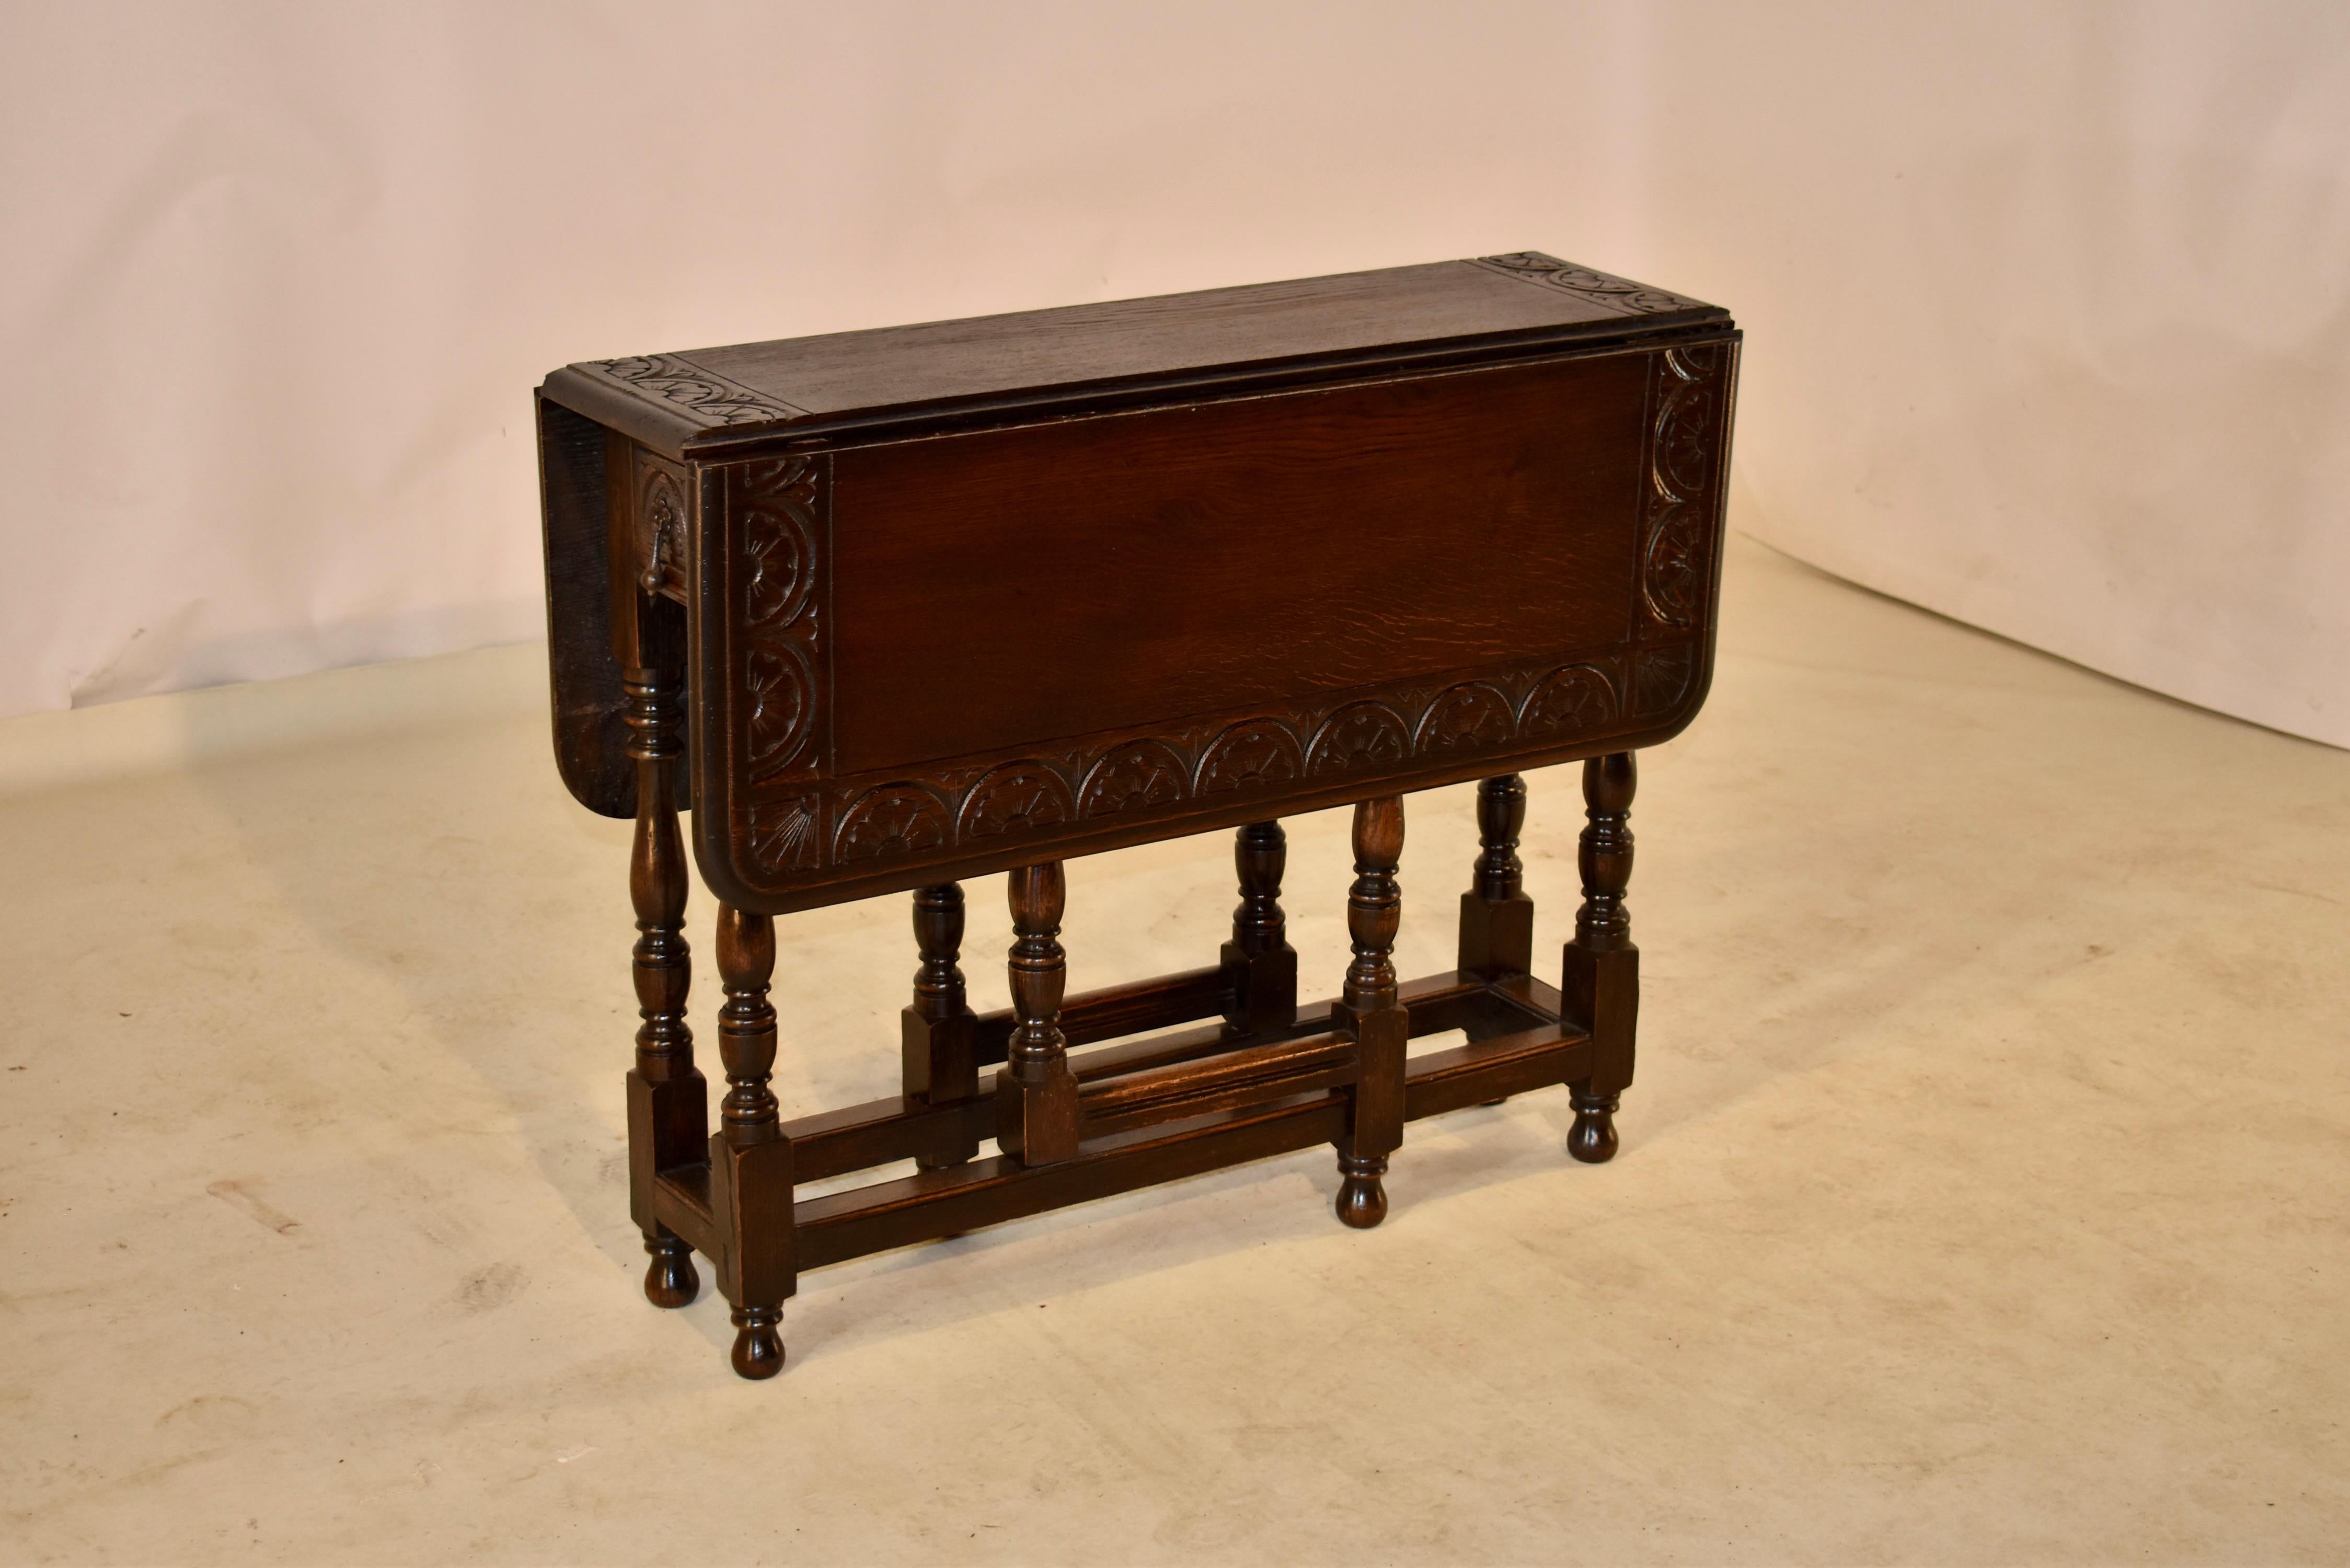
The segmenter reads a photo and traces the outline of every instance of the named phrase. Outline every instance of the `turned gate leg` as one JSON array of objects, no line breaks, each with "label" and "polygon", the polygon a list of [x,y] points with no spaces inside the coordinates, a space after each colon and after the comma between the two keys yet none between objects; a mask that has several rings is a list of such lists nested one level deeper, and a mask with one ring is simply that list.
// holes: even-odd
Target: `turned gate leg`
[{"label": "turned gate leg", "polygon": [[649,1260],[644,1293],[658,1307],[681,1307],[695,1299],[700,1284],[690,1245],[655,1219],[655,1186],[659,1170],[698,1163],[708,1135],[706,1085],[693,1060],[691,1033],[685,1016],[691,975],[690,950],[682,927],[688,879],[670,777],[681,746],[678,732],[679,682],[671,671],[638,667],[625,683],[628,753],[637,763],[637,811],[629,871],[630,895],[639,935],[633,950],[633,975],[641,1017],[627,1092],[631,1214],[642,1233]]},{"label": "turned gate leg", "polygon": [[1349,1030],[1357,1043],[1359,1075],[1347,1091],[1347,1131],[1336,1147],[1342,1181],[1336,1206],[1341,1221],[1356,1229],[1376,1226],[1388,1209],[1382,1181],[1391,1152],[1402,1143],[1406,1048],[1409,1031],[1408,1012],[1399,1002],[1391,951],[1400,921],[1400,891],[1395,876],[1403,840],[1402,798],[1392,796],[1358,803],[1354,810],[1353,840],[1357,875],[1348,898],[1348,925],[1355,958],[1347,973],[1341,1002],[1334,1010],[1333,1023]]},{"label": "turned gate leg", "polygon": [[1461,894],[1457,967],[1464,978],[1498,979],[1532,972],[1533,901],[1523,890],[1523,867],[1517,850],[1526,812],[1527,789],[1519,775],[1510,774],[1481,781],[1476,807],[1482,850],[1472,867],[1472,888]]},{"label": "turned gate leg", "polygon": [[1252,1032],[1287,1027],[1295,1022],[1296,1008],[1296,954],[1285,939],[1285,918],[1279,901],[1286,856],[1284,830],[1277,820],[1243,826],[1235,836],[1235,859],[1241,899],[1233,913],[1232,939],[1223,945],[1220,957],[1232,992],[1224,1018],[1235,1028]]},{"label": "turned gate leg", "polygon": [[1634,753],[1621,752],[1586,761],[1582,776],[1588,822],[1581,836],[1578,859],[1584,898],[1576,918],[1575,939],[1565,949],[1563,995],[1569,1018],[1590,1032],[1593,1070],[1587,1078],[1569,1085],[1576,1116],[1567,1143],[1572,1157],[1587,1163],[1606,1162],[1617,1152],[1618,1140],[1612,1118],[1633,1075],[1635,1031],[1638,1002],[1638,950],[1632,942],[1625,895],[1633,862],[1633,837],[1627,822],[1638,779]]},{"label": "turned gate leg", "polygon": [[725,1250],[719,1269],[722,1288],[733,1306],[732,1322],[737,1332],[730,1356],[734,1372],[746,1378],[769,1378],[781,1369],[785,1355],[779,1331],[782,1303],[795,1291],[793,1239],[793,1189],[790,1143],[781,1133],[776,1099],[767,1085],[776,1049],[776,1015],[767,998],[775,953],[772,918],[721,905],[717,938],[717,961],[726,998],[719,1015],[721,1054],[731,1087],[722,1106],[722,1132],[710,1140],[712,1216]]},{"label": "turned gate leg", "polygon": [[[903,1092],[908,1100],[935,1106],[974,1098],[978,1093],[974,1015],[966,1000],[965,979],[957,963],[965,924],[965,899],[960,885],[950,882],[919,889],[913,898],[913,926],[922,963],[915,977],[913,1000],[901,1014]],[[917,1157],[921,1168],[941,1168],[967,1162],[978,1153],[978,1137],[974,1132],[951,1152]]]},{"label": "turned gate leg", "polygon": [[[1492,981],[1532,972],[1534,902],[1523,890],[1523,865],[1516,852],[1525,816],[1527,792],[1521,777],[1512,774],[1481,780],[1476,803],[1482,850],[1472,867],[1472,887],[1461,895],[1457,969],[1463,978]],[[1482,1102],[1488,1106],[1507,1103],[1506,1096]]]},{"label": "turned gate leg", "polygon": [[1065,952],[1056,939],[1066,903],[1065,871],[1058,861],[1013,869],[1009,876],[1008,897],[1015,937],[1007,960],[1015,1024],[1009,1042],[1005,1065],[998,1074],[998,1144],[1005,1154],[1032,1168],[1068,1158],[1076,1154],[1078,1140],[1078,1085],[1066,1059],[1066,1038],[1057,1020],[1066,987]]}]

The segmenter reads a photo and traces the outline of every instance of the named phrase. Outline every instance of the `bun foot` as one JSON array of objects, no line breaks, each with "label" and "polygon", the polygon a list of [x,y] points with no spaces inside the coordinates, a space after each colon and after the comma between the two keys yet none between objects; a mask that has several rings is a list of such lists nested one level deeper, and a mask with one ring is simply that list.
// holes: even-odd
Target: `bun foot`
[{"label": "bun foot", "polygon": [[1335,1205],[1337,1217],[1349,1228],[1367,1229],[1377,1226],[1388,1213],[1388,1203],[1381,1180],[1388,1162],[1383,1158],[1341,1157],[1338,1163],[1343,1181]]},{"label": "bun foot", "polygon": [[1480,1102],[1481,1106],[1486,1107],[1499,1106],[1508,1103],[1509,1096],[1504,1096]]},{"label": "bun foot", "polygon": [[1596,1164],[1608,1161],[1617,1150],[1618,1139],[1611,1116],[1619,1105],[1616,1096],[1596,1096],[1575,1092],[1571,1100],[1577,1114],[1567,1141],[1568,1152],[1579,1162]]},{"label": "bun foot", "polygon": [[658,1307],[675,1309],[690,1304],[697,1296],[701,1281],[692,1261],[691,1249],[682,1239],[673,1236],[647,1237],[644,1244],[650,1260],[644,1279],[644,1291],[649,1301]]},{"label": "bun foot", "polygon": [[731,1365],[737,1375],[746,1379],[761,1380],[774,1376],[782,1369],[785,1359],[785,1346],[777,1330],[781,1320],[780,1306],[734,1308],[730,1318],[738,1332],[731,1354]]}]

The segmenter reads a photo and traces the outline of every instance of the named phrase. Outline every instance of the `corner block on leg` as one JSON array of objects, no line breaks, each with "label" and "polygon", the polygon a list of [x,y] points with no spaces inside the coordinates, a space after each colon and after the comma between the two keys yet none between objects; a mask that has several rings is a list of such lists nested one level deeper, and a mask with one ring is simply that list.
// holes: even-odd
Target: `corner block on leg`
[{"label": "corner block on leg", "polygon": [[[969,1100],[978,1096],[975,1015],[968,1004],[965,980],[957,963],[965,926],[965,898],[960,885],[949,882],[918,889],[913,898],[913,924],[921,962],[915,978],[913,999],[901,1013],[902,1086],[907,1100],[934,1106]],[[952,1147],[916,1157],[918,1166],[928,1170],[963,1164],[976,1155],[980,1142],[974,1133],[958,1138]]]},{"label": "corner block on leg", "polygon": [[1632,1083],[1638,998],[1638,960],[1625,898],[1633,862],[1633,837],[1627,819],[1638,780],[1633,753],[1618,753],[1586,761],[1583,780],[1588,821],[1580,841],[1578,860],[1584,898],[1576,918],[1575,937],[1565,949],[1562,992],[1567,1016],[1590,1033],[1592,1051],[1589,1076],[1569,1085],[1576,1118],[1568,1138],[1569,1154],[1584,1163],[1604,1163],[1615,1155],[1619,1141],[1613,1119],[1623,1090]]},{"label": "corner block on leg", "polygon": [[1235,860],[1241,899],[1233,913],[1231,940],[1223,944],[1220,957],[1232,994],[1224,1017],[1232,1029],[1253,1033],[1287,1027],[1295,1022],[1296,1008],[1296,953],[1286,939],[1285,916],[1279,901],[1286,857],[1285,833],[1279,821],[1266,821],[1241,826],[1235,836]]},{"label": "corner block on leg", "polygon": [[1476,802],[1482,849],[1472,867],[1472,887],[1461,894],[1457,967],[1465,978],[1501,979],[1532,972],[1533,904],[1523,885],[1523,864],[1517,852],[1526,814],[1527,789],[1519,775],[1509,774],[1481,781]]},{"label": "corner block on leg", "polygon": [[[1457,969],[1463,979],[1495,981],[1532,972],[1534,907],[1523,886],[1523,865],[1517,851],[1526,813],[1527,790],[1520,775],[1509,774],[1481,780],[1476,803],[1482,850],[1472,867],[1472,885],[1461,898]],[[1482,1102],[1489,1106],[1505,1104],[1507,1095]]]},{"label": "corner block on leg", "polygon": [[1066,884],[1062,865],[1057,860],[1014,869],[1008,878],[1008,898],[1016,937],[1007,959],[1014,1025],[998,1079],[998,1145],[1005,1154],[1032,1168],[1067,1159],[1077,1152],[1079,1127],[1078,1085],[1069,1064],[1059,1014],[1066,986],[1066,958],[1057,936],[1066,904]]}]

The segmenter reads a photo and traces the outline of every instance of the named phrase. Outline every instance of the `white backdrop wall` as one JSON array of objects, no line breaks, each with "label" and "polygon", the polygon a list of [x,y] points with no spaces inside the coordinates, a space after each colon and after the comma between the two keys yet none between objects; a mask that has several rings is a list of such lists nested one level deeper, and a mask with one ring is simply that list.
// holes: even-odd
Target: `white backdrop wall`
[{"label": "white backdrop wall", "polygon": [[1838,573],[2171,694],[2342,745],[2350,732],[2350,6],[2116,5],[1082,5],[10,3],[0,15],[11,88],[0,100],[5,489],[0,496],[0,714],[527,638],[540,629],[529,388],[568,360],[1538,247],[1726,304],[1750,332],[1737,459],[1742,517],[1769,541]]}]

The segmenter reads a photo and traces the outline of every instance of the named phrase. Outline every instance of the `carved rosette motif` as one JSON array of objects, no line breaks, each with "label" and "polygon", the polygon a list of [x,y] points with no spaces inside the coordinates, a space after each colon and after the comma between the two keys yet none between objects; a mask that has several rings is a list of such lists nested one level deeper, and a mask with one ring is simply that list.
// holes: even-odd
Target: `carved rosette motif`
[{"label": "carved rosette motif", "polygon": [[814,592],[818,512],[823,501],[824,459],[796,456],[740,464],[730,472],[733,504],[739,525],[737,580],[742,615],[741,685],[747,695],[744,742],[748,775],[755,784],[773,779],[814,775],[821,749],[815,743],[820,688],[816,677],[822,631]]},{"label": "carved rosette motif", "polygon": [[1602,670],[1586,663],[1561,668],[1542,678],[1528,696],[1520,714],[1519,733],[1528,740],[1565,741],[1600,731],[1615,720],[1617,707],[1615,686]]},{"label": "carved rosette motif", "polygon": [[805,415],[805,410],[754,391],[671,353],[593,362],[577,369],[592,370],[651,400],[671,404],[725,426],[781,421]]},{"label": "carved rosette motif", "polygon": [[1712,388],[1703,385],[1671,389],[1660,418],[1657,439],[1656,480],[1659,490],[1677,500],[1689,501],[1701,494],[1711,483],[1713,455],[1712,438],[1716,421]]},{"label": "carved rosette motif", "polygon": [[1226,729],[1209,747],[1200,764],[1198,792],[1201,796],[1261,788],[1293,782],[1305,773],[1305,755],[1295,734],[1283,722],[1270,718],[1246,721]]},{"label": "carved rosette motif", "polygon": [[835,846],[835,859],[840,863],[898,857],[946,847],[951,836],[951,825],[945,807],[934,794],[916,784],[890,784],[866,792],[843,814]]},{"label": "carved rosette motif", "polygon": [[1523,252],[1476,259],[1481,265],[1577,296],[1624,314],[1647,315],[1703,307],[1700,302],[1572,264],[1539,252]]},{"label": "carved rosette motif", "polygon": [[1649,523],[1642,557],[1643,601],[1648,614],[1661,626],[1685,628],[1694,622],[1704,584],[1702,564],[1703,524],[1695,507],[1669,504],[1659,506]]},{"label": "carved rosette motif", "polygon": [[814,680],[798,650],[786,644],[751,647],[745,653],[743,682],[751,705],[748,722],[749,749],[754,779],[779,774],[804,747],[814,717]]},{"label": "carved rosette motif", "polygon": [[959,841],[968,844],[1007,835],[1019,835],[1071,822],[1076,814],[1067,784],[1052,766],[1038,761],[1024,761],[1002,765],[984,775],[967,794],[959,819]]},{"label": "carved rosette motif", "polygon": [[1182,758],[1166,742],[1146,740],[1115,746],[1092,765],[1079,796],[1079,815],[1089,819],[1116,815],[1146,813],[1178,804],[1185,798],[1188,769]]},{"label": "carved rosette motif", "polygon": [[1506,696],[1487,682],[1470,682],[1448,689],[1438,696],[1420,722],[1416,750],[1423,756],[1493,748],[1510,742],[1516,731],[1516,716]]},{"label": "carved rosette motif", "polygon": [[1325,778],[1389,768],[1404,761],[1411,752],[1410,732],[1399,715],[1381,702],[1365,701],[1350,704],[1330,716],[1317,732],[1308,753],[1307,770],[1310,776]]}]

